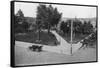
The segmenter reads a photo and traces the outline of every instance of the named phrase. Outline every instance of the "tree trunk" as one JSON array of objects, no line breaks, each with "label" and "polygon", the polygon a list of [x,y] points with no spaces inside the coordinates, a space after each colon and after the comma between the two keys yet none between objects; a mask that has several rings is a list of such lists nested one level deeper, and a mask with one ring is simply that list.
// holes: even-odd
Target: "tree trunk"
[{"label": "tree trunk", "polygon": [[37,40],[40,41],[40,26],[39,25],[37,26],[38,30],[38,36]]},{"label": "tree trunk", "polygon": [[40,30],[39,28],[38,35],[38,39],[40,42]]},{"label": "tree trunk", "polygon": [[50,24],[48,22],[48,35],[50,32]]}]

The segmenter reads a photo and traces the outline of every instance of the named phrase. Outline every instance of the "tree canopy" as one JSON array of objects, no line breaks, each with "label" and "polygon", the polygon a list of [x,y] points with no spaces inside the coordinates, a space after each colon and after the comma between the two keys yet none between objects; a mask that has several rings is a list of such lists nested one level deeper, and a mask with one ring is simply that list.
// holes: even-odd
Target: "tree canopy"
[{"label": "tree canopy", "polygon": [[52,5],[47,6],[42,4],[40,4],[37,8],[37,14],[36,21],[39,22],[39,20],[42,25],[42,27],[47,29],[48,27],[50,30],[51,27],[57,25],[58,24],[60,19],[61,19],[61,16],[62,14],[58,12],[57,8],[53,8]]},{"label": "tree canopy", "polygon": [[[80,20],[76,19],[77,20],[73,20],[73,33],[78,33],[85,34],[89,34],[93,32],[93,24],[92,26],[91,21],[84,21],[84,22],[83,24]],[[63,32],[64,33],[70,33],[71,29],[71,20],[67,20],[66,22],[62,21],[60,27],[60,28]]]}]

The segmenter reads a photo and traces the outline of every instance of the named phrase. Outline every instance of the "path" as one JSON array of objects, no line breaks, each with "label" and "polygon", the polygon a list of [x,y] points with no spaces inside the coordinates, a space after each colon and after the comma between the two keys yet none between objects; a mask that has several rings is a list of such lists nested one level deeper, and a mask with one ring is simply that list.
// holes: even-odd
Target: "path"
[{"label": "path", "polygon": [[[71,44],[70,44],[62,37],[55,31],[51,31],[55,36],[58,41],[60,42],[60,46],[59,46],[65,55],[66,54],[70,54],[71,52]],[[82,45],[79,41],[77,44],[72,44],[72,53],[76,52]],[[66,52],[66,53],[65,54],[65,52]]]}]

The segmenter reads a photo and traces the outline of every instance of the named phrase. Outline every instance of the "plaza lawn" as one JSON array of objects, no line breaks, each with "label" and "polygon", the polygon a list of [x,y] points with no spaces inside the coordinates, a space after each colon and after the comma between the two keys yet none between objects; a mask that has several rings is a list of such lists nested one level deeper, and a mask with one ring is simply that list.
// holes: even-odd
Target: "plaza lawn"
[{"label": "plaza lawn", "polygon": [[[61,53],[57,53],[46,51],[37,52],[29,50],[29,48],[25,47],[23,46],[25,45],[19,46],[20,45],[15,45],[15,65],[17,66],[30,65],[34,65],[49,64],[64,63],[80,62],[96,61],[97,60],[96,57],[96,47],[94,48],[88,47],[84,49],[76,50],[78,51],[72,54],[74,55],[69,55]],[[16,40],[18,41],[22,41],[27,42],[36,43],[36,41],[38,37],[38,33],[34,32],[28,32],[28,33],[20,35],[16,35]],[[41,35],[41,41],[42,39],[41,43],[44,44],[52,45],[52,47],[55,40],[56,42],[56,39],[54,35],[50,33],[49,35],[47,32],[42,32],[40,33]],[[78,38],[77,36],[76,40]],[[67,36],[66,38],[68,38]]]},{"label": "plaza lawn", "polygon": [[[33,43],[37,43],[38,37],[38,32],[34,31],[30,32],[28,32],[24,34],[17,34],[15,37],[16,41],[20,41]],[[57,41],[55,36],[51,33],[47,34],[49,33],[45,32],[41,31],[40,34],[40,41],[41,39],[40,43],[42,44],[51,45],[53,46],[55,41]]]}]

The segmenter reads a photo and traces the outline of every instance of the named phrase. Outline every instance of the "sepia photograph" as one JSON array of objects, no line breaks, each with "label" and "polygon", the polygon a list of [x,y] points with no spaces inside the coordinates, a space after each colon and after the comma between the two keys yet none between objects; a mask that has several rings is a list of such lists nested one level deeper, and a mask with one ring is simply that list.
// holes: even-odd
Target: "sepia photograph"
[{"label": "sepia photograph", "polygon": [[12,55],[14,59],[11,60],[14,61],[14,66],[27,66],[31,65],[35,66],[42,65],[64,64],[91,62],[97,62],[97,47],[98,49],[97,38],[98,27],[97,18],[97,6],[95,5],[87,5],[69,4],[52,3],[38,2],[27,2],[13,1],[13,7],[12,11],[13,11],[11,19],[12,20],[11,25],[12,23],[12,29],[11,27],[12,33],[12,43],[11,47],[14,49],[10,50],[14,52]]}]

